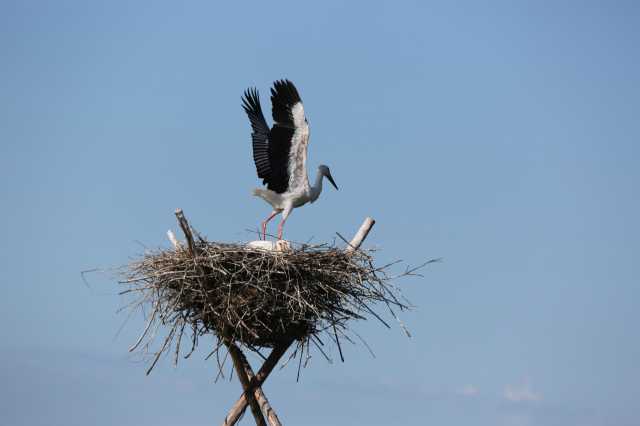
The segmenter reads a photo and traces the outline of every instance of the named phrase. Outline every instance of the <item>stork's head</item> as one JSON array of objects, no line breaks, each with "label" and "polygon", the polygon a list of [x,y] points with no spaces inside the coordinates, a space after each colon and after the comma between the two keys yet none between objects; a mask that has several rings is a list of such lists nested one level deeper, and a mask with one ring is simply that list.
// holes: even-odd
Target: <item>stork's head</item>
[{"label": "stork's head", "polygon": [[338,188],[331,174],[329,167],[325,165],[321,165],[317,168],[321,174],[328,179],[330,183],[334,186],[337,191],[339,189]]}]

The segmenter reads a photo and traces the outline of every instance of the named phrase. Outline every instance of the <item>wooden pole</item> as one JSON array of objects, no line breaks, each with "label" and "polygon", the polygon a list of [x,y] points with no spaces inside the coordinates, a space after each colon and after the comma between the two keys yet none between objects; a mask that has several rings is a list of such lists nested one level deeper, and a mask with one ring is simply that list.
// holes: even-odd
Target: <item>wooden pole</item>
[{"label": "wooden pole", "polygon": [[375,220],[370,217],[366,217],[356,234],[351,241],[348,247],[344,250],[347,252],[351,252],[357,250],[361,245],[366,238],[374,224],[375,224]]},{"label": "wooden pole", "polygon": [[238,347],[229,339],[225,339],[225,343],[228,349],[233,362],[236,373],[246,395],[248,395],[250,406],[257,426],[267,426],[266,422],[261,411],[261,408],[255,395],[250,386],[250,379],[246,373],[246,369],[248,365],[248,362]]},{"label": "wooden pole", "polygon": [[191,228],[189,225],[187,220],[183,213],[182,209],[178,209],[175,211],[175,215],[187,241],[189,253],[194,257],[197,255],[196,251],[196,247]]},{"label": "wooden pole", "polygon": [[[271,426],[276,426],[281,425],[274,410],[271,407],[262,390],[261,386],[278,362],[294,341],[292,341],[275,347],[267,358],[258,372],[255,376],[250,366],[246,364],[248,368],[246,370],[247,376],[250,377],[249,392],[253,392],[261,407],[263,413],[269,421]],[[231,426],[236,424],[243,414],[247,406],[247,391],[243,393],[230,410],[221,426]]]},{"label": "wooden pole", "polygon": [[[221,426],[231,426],[236,424],[246,409],[247,403],[248,391],[253,390],[253,396],[260,401],[263,397],[266,402],[266,398],[261,388],[262,385],[280,359],[286,352],[293,342],[294,341],[275,347],[256,375],[250,379],[249,386],[232,407]],[[345,250],[347,252],[352,252],[358,249],[364,241],[368,235],[375,222],[370,216],[365,219]],[[274,410],[264,413],[264,405],[260,404],[263,408],[263,413],[268,417],[271,412],[277,421]],[[247,373],[250,378],[253,373],[247,363],[248,368]],[[281,423],[272,423],[270,418],[270,426],[279,426]]]},{"label": "wooden pole", "polygon": [[[260,406],[249,386],[250,379],[246,373],[245,364],[249,365],[246,359],[238,347],[229,339],[225,337],[223,340],[227,346],[240,382],[248,398],[248,402],[251,408],[257,426],[267,426],[264,418],[262,414]],[[187,241],[188,250],[191,256],[195,258],[198,255],[196,246],[191,228],[181,209],[177,209],[175,215]],[[172,241],[175,247],[177,242]]]}]

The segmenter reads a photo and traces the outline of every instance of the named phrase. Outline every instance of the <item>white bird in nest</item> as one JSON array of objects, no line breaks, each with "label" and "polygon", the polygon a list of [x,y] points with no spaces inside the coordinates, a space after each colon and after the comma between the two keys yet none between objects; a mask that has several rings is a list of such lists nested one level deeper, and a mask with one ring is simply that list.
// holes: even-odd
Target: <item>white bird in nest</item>
[{"label": "white bird in nest", "polygon": [[304,112],[303,105],[297,90],[290,80],[277,80],[271,90],[272,113],[274,124],[270,130],[262,112],[257,89],[251,88],[245,91],[243,98],[243,107],[247,114],[251,123],[252,131],[253,158],[256,166],[258,176],[268,188],[258,188],[253,190],[254,195],[262,198],[272,206],[273,210],[261,224],[262,236],[266,241],[266,231],[267,223],[281,212],[282,218],[278,226],[278,239],[282,241],[283,227],[293,209],[317,200],[322,190],[322,181],[325,176],[336,189],[338,188],[330,173],[329,167],[322,165],[318,166],[315,183],[311,186],[308,179],[306,164],[309,139],[309,127]]}]

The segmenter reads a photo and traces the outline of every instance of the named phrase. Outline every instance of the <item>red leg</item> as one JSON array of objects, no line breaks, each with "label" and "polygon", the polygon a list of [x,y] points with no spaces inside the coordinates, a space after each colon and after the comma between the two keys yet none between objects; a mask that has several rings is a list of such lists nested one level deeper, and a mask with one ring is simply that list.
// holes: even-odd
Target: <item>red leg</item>
[{"label": "red leg", "polygon": [[266,240],[266,231],[267,223],[275,217],[278,213],[278,212],[274,210],[269,216],[268,218],[267,218],[261,223],[263,240]]},{"label": "red leg", "polygon": [[282,219],[279,224],[278,227],[278,240],[282,240],[283,231],[283,227],[288,217],[292,210],[292,208],[288,208],[283,211],[282,215]]}]

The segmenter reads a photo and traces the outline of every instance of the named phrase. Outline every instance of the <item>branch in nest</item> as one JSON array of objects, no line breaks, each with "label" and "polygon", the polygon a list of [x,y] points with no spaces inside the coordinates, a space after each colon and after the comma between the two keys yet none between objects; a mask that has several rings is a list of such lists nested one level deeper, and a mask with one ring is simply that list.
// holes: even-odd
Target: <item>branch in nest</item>
[{"label": "branch in nest", "polygon": [[[389,326],[374,307],[381,303],[386,306],[391,316],[398,320],[393,308],[406,309],[410,308],[386,274],[386,267],[375,267],[372,251],[359,248],[374,221],[368,218],[345,250],[327,245],[299,245],[286,252],[272,252],[248,247],[244,245],[194,240],[192,230],[180,209],[176,215],[187,239],[186,249],[173,237],[174,248],[147,253],[127,266],[122,283],[130,293],[140,295],[136,306],[151,306],[151,314],[143,332],[131,349],[148,348],[155,333],[149,331],[163,325],[169,331],[159,350],[154,355],[150,372],[161,354],[173,348],[176,363],[179,354],[181,337],[190,335],[191,349],[186,358],[196,348],[199,336],[214,335],[220,341],[226,339],[254,351],[264,348],[278,347],[285,342],[297,341],[300,351],[313,340],[317,347],[323,333],[338,345],[340,358],[344,360],[340,339],[348,334],[350,321],[372,317]],[[415,274],[415,269],[409,269],[395,278]],[[217,344],[216,351],[225,346]]]}]

